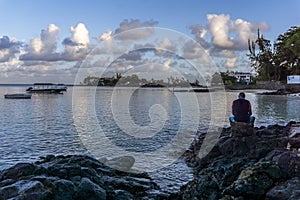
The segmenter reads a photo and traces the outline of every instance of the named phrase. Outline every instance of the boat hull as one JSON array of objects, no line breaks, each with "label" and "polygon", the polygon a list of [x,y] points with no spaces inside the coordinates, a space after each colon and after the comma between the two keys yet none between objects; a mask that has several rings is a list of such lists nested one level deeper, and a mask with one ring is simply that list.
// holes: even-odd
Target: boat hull
[{"label": "boat hull", "polygon": [[32,87],[29,87],[26,91],[30,93],[38,93],[55,94],[62,94],[67,91],[67,87],[66,86],[62,84],[44,83],[34,83]]},{"label": "boat hull", "polygon": [[64,94],[62,93],[66,91],[67,90],[57,89],[30,89],[32,90],[28,90],[27,92],[32,93],[39,93],[54,94]]},{"label": "boat hull", "polygon": [[5,94],[4,97],[6,99],[31,99],[31,96],[33,95],[29,94]]}]

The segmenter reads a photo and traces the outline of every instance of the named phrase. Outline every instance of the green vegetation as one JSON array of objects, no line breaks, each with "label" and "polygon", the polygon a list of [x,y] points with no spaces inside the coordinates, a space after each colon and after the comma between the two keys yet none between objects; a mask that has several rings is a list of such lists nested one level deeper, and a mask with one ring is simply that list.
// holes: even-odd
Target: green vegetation
[{"label": "green vegetation", "polygon": [[204,87],[200,85],[198,80],[191,82],[183,78],[174,77],[172,76],[168,78],[168,82],[164,82],[164,80],[153,80],[155,79],[148,80],[143,78],[139,78],[137,74],[133,74],[129,76],[124,76],[124,77],[119,73],[117,73],[114,77],[106,78],[102,78],[91,76],[86,77],[83,81],[82,85],[93,86],[119,86],[140,87],[138,86],[147,87],[198,87]]},{"label": "green vegetation", "polygon": [[[225,85],[230,85],[238,83],[237,80],[237,78],[233,75],[237,72],[232,72],[226,71],[228,72],[221,72],[219,73],[217,72],[212,75],[211,82],[212,85],[216,85],[221,83],[221,82]],[[240,84],[244,84],[244,82],[240,82]]]},{"label": "green vegetation", "polygon": [[286,81],[286,75],[300,75],[300,27],[291,27],[288,31],[278,36],[277,40],[276,40],[272,46],[270,40],[265,39],[258,29],[257,39],[254,41],[248,41],[249,51],[248,57],[249,57],[252,67],[259,73],[258,80],[268,81],[271,80],[282,81],[282,82]]}]

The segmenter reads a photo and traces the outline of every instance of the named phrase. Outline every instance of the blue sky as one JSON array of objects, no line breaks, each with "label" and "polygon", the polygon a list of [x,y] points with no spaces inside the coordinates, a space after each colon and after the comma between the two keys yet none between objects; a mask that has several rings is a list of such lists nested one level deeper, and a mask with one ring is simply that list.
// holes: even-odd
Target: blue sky
[{"label": "blue sky", "polygon": [[[201,44],[205,43],[210,47],[209,51],[216,61],[221,70],[233,70],[246,71],[250,69],[246,59],[245,37],[253,37],[255,27],[260,27],[265,37],[273,41],[282,33],[292,26],[300,26],[300,0],[275,1],[215,0],[194,0],[190,1],[170,0],[131,0],[123,1],[75,0],[71,1],[57,0],[0,0],[0,39],[2,38],[0,45],[0,83],[16,83],[23,82],[30,83],[44,80],[56,82],[61,81],[72,82],[76,73],[74,66],[81,62],[86,51],[80,47],[84,55],[71,55],[75,50],[76,45],[83,43],[87,49],[89,45],[97,45],[101,36],[108,31],[113,35],[120,31],[132,28],[147,26],[167,28],[185,34],[189,37],[193,38]],[[250,30],[244,35],[240,35],[240,31]],[[46,32],[43,39],[41,36],[42,30]],[[222,32],[217,32],[218,27]],[[221,25],[226,22],[226,26]]]}]

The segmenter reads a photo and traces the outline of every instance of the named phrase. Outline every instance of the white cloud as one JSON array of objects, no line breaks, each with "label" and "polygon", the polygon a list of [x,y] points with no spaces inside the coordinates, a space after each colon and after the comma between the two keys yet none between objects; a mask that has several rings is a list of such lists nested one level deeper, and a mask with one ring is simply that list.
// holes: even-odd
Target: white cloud
[{"label": "white cloud", "polygon": [[46,30],[42,30],[41,33],[41,37],[39,38],[34,38],[31,43],[33,49],[35,53],[44,55],[52,53],[56,50],[57,44],[57,36],[60,30],[56,25],[52,24],[50,24]]},{"label": "white cloud", "polygon": [[198,59],[202,57],[205,52],[203,48],[197,43],[193,41],[189,41],[185,43],[182,49],[183,53],[183,58],[186,59]]},{"label": "white cloud", "polygon": [[75,43],[82,45],[86,47],[90,42],[89,37],[89,33],[86,27],[83,23],[81,23],[77,24],[74,28],[73,25],[70,29],[70,30],[72,34],[72,38]]},{"label": "white cloud", "polygon": [[225,63],[225,68],[230,68],[231,69],[236,67],[237,57],[232,57],[234,58],[228,58]]},{"label": "white cloud", "polygon": [[2,49],[4,50],[0,50],[0,61],[4,61],[8,59],[9,55],[9,49]]},{"label": "white cloud", "polygon": [[[206,27],[200,24],[190,26],[191,32],[194,36],[196,41],[206,49],[212,48],[232,50],[239,51],[248,50],[248,39],[252,40],[256,38],[256,33],[258,28],[263,31],[269,31],[269,25],[265,22],[251,22],[241,19],[232,20],[229,15],[222,14],[216,15],[218,14],[207,14],[207,20]],[[211,45],[208,43],[207,39],[210,39]]]},{"label": "white cloud", "polygon": [[22,43],[17,41],[15,38],[11,39],[7,36],[2,36],[0,39],[0,63],[2,62],[6,62],[15,57],[20,51],[20,49],[22,45]]},{"label": "white cloud", "polygon": [[161,71],[168,71],[170,68],[170,66],[172,62],[169,58],[168,60],[166,60],[163,64],[161,69],[163,70]]},{"label": "white cloud", "polygon": [[99,37],[99,41],[102,41],[111,39],[112,35],[112,31],[109,30],[104,33]]},{"label": "white cloud", "polygon": [[65,47],[64,51],[61,55],[60,58],[61,60],[70,61],[78,61],[83,60],[90,51],[91,46],[90,45],[89,32],[85,25],[83,23],[79,23],[74,28],[73,25],[70,29],[71,34],[71,38],[68,38],[64,39],[63,44]]},{"label": "white cloud", "polygon": [[212,43],[216,46],[222,48],[231,48],[234,44],[232,40],[232,39],[229,38],[229,29],[228,25],[230,21],[230,16],[228,15],[220,14],[222,15],[208,14],[207,17],[208,24],[208,28],[212,36]]},{"label": "white cloud", "polygon": [[259,23],[251,23],[242,19],[238,19],[236,20],[231,22],[231,24],[230,28],[231,32],[236,33],[237,37],[235,39],[234,37],[235,49],[242,50],[247,50],[248,48],[248,40],[255,40],[257,36],[257,32],[256,34],[258,28],[262,30],[268,30],[268,26],[265,22]]},{"label": "white cloud", "polygon": [[208,30],[204,28],[201,24],[195,24],[197,25],[193,25],[189,26],[189,28],[191,31],[191,32],[195,37],[195,39],[202,47],[207,48],[211,45],[206,41]]},{"label": "white cloud", "polygon": [[34,38],[30,40],[30,43],[26,53],[21,56],[20,59],[23,60],[55,60],[57,56],[55,55],[54,54],[56,50],[57,46],[57,36],[60,30],[56,25],[52,24],[50,24],[46,30],[42,30],[41,33],[40,38]]},{"label": "white cloud", "polygon": [[[123,21],[120,24],[119,28],[116,29],[113,34],[117,39],[122,40],[136,40],[143,39],[147,38],[153,34],[153,28],[158,22],[152,20],[141,22],[141,21],[137,19],[133,19],[129,20],[127,19]],[[133,29],[137,29],[133,32],[130,32],[130,34],[126,34],[126,31],[131,30]]]},{"label": "white cloud", "polygon": [[43,44],[40,38],[33,38],[32,40],[31,38],[29,49],[30,52],[35,54],[39,54],[41,52],[43,45]]},{"label": "white cloud", "polygon": [[[250,22],[246,20],[238,18],[239,19],[231,19],[230,15],[222,14],[207,14],[207,20],[205,25],[197,24],[190,26],[189,27],[195,39],[203,48],[209,52],[209,54],[216,63],[223,68],[238,68],[242,66],[247,67],[244,63],[246,58],[246,51],[248,51],[248,40],[255,40],[257,36],[257,31],[258,27],[261,31],[269,31],[269,25],[265,22]],[[197,57],[197,48],[190,46],[185,46],[184,52],[185,57],[191,59]]]}]

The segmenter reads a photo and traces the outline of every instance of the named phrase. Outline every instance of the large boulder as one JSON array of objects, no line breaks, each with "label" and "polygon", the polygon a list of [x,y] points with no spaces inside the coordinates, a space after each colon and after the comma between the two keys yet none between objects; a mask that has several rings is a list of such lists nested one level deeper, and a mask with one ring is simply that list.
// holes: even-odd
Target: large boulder
[{"label": "large boulder", "polygon": [[237,122],[230,122],[231,128],[231,136],[234,137],[241,137],[250,136],[254,135],[254,123]]},{"label": "large boulder", "polygon": [[235,181],[229,187],[225,189],[224,194],[228,194],[232,196],[237,196],[237,197],[241,196],[248,199],[260,198],[264,196],[267,191],[272,187],[275,182],[283,178],[285,175],[279,167],[270,162],[258,162],[252,166],[247,168],[243,170]]}]

